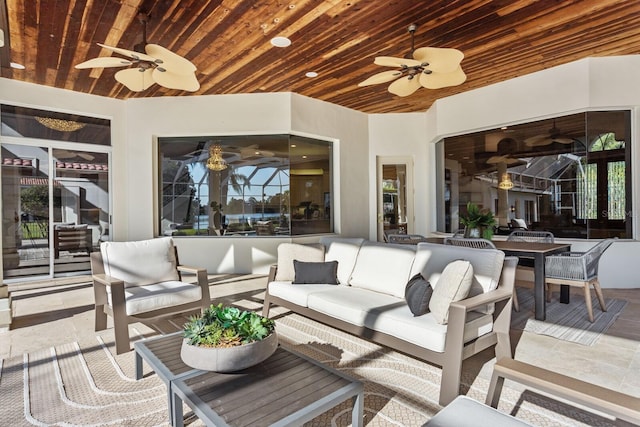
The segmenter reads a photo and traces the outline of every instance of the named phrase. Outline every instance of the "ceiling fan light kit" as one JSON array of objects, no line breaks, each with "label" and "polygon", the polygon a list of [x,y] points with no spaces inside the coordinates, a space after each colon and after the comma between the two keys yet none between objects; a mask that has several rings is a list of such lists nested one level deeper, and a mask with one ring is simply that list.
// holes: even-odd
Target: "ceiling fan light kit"
[{"label": "ceiling fan light kit", "polygon": [[119,67],[135,65],[135,68],[118,71],[115,75],[115,79],[132,91],[139,92],[147,89],[155,83],[166,88],[194,92],[199,89],[200,85],[195,75],[196,67],[192,62],[157,44],[147,44],[146,35],[146,26],[149,16],[141,13],[137,17],[143,25],[143,42],[135,47],[139,49],[143,46],[146,53],[106,45],[98,43],[102,48],[110,50],[126,58],[112,57],[99,57],[91,59],[76,65],[76,69]]},{"label": "ceiling fan light kit", "polygon": [[400,58],[385,56],[376,57],[374,61],[376,65],[399,68],[399,70],[385,71],[374,75],[357,85],[361,87],[383,83],[392,82],[388,88],[389,92],[402,97],[410,95],[421,87],[429,89],[439,89],[445,87],[461,85],[467,79],[460,65],[465,55],[459,50],[451,48],[442,48],[426,47],[414,49],[414,35],[417,25],[411,25],[408,29],[411,35],[411,51],[408,58]]}]

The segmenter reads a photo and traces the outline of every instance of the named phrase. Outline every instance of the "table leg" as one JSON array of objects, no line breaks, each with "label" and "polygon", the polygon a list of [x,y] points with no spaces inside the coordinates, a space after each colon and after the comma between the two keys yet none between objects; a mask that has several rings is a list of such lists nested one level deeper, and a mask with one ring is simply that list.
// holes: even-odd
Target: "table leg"
[{"label": "table leg", "polygon": [[171,385],[169,385],[169,388],[171,396],[171,411],[170,422],[172,426],[177,427],[184,427],[184,423],[183,404],[182,399],[176,393],[171,390]]},{"label": "table leg", "polygon": [[535,319],[544,321],[546,317],[545,279],[545,255],[542,253],[536,253],[534,260],[534,295]]},{"label": "table leg", "polygon": [[569,304],[570,300],[570,289],[569,285],[561,285],[560,288],[560,303],[567,304]]},{"label": "table leg", "polygon": [[361,390],[355,397],[353,402],[352,419],[352,427],[363,427],[363,418],[364,394]]},{"label": "table leg", "polygon": [[141,356],[138,352],[135,352],[135,376],[136,380],[138,380],[142,379],[143,373],[143,360]]}]

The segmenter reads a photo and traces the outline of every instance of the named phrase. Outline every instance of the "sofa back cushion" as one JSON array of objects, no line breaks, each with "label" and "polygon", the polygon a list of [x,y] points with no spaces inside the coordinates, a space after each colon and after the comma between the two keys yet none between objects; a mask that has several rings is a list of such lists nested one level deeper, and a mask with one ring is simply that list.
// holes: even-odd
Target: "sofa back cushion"
[{"label": "sofa back cushion", "polygon": [[355,238],[333,237],[325,236],[320,238],[319,243],[324,245],[326,249],[325,256],[325,261],[338,261],[338,266],[337,275],[339,283],[344,285],[348,284],[355,265],[356,260],[361,246],[366,239],[360,238]]},{"label": "sofa back cushion", "polygon": [[179,281],[179,276],[177,270],[177,262],[173,242],[170,237],[165,237],[146,240],[125,242],[102,242],[100,246],[105,274],[124,281],[125,287],[140,286],[169,281]]},{"label": "sofa back cushion", "polygon": [[323,244],[308,244],[286,243],[281,243],[277,249],[277,268],[275,281],[293,281],[295,277],[294,259],[299,261],[308,262],[324,262],[325,249]]},{"label": "sofa back cushion", "polygon": [[422,242],[417,245],[416,255],[411,274],[421,273],[425,279],[429,281],[435,290],[438,285],[438,280],[445,267],[454,260],[468,260],[473,267],[473,282],[469,293],[469,297],[496,289],[500,279],[505,255],[503,251],[491,249],[479,249],[431,243]]},{"label": "sofa back cushion", "polygon": [[404,299],[406,286],[409,279],[411,270],[415,255],[415,247],[411,245],[398,245],[375,242],[365,242],[360,248],[352,275],[349,284],[352,286],[388,294]]}]

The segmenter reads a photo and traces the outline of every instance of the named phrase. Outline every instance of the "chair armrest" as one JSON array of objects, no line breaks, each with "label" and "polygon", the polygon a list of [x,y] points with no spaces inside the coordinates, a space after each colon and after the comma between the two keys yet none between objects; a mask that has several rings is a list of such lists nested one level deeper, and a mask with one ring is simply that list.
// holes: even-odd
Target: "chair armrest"
[{"label": "chair armrest", "polygon": [[267,284],[271,282],[276,280],[275,279],[277,271],[277,264],[274,264],[270,266],[270,267]]},{"label": "chair armrest", "polygon": [[124,287],[124,281],[120,279],[114,278],[105,274],[95,274],[91,276],[95,284],[96,283],[106,286],[117,287]]},{"label": "chair armrest", "polygon": [[552,255],[549,255],[545,258],[554,257],[577,257],[582,256],[586,253],[584,252],[568,251],[570,252],[563,252]]},{"label": "chair armrest", "polygon": [[196,275],[200,272],[202,271],[206,271],[206,269],[198,267],[189,266],[185,265],[178,265],[177,267],[178,271],[189,273]]}]

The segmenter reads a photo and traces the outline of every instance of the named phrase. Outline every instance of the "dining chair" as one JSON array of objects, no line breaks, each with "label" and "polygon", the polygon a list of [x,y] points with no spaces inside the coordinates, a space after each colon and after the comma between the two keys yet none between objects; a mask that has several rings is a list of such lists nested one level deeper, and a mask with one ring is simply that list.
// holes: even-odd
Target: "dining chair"
[{"label": "dining chair", "polygon": [[[507,238],[506,241],[519,242],[542,243],[554,243],[554,234],[548,231],[534,230],[519,229],[511,232]],[[525,258],[519,257],[518,270],[523,271],[532,271],[534,266],[534,260],[529,258]],[[517,295],[514,298],[514,309],[519,312],[519,304],[517,301]],[[548,293],[548,287],[546,287],[546,292]],[[514,285],[514,294],[516,294]]]},{"label": "dining chair", "polygon": [[418,234],[389,234],[388,237],[388,243],[407,243],[416,244],[421,241],[427,241],[426,237]]},{"label": "dining chair", "polygon": [[472,238],[452,237],[448,237],[444,239],[444,244],[458,246],[474,248],[479,249],[496,249],[495,245],[489,240],[481,238]]},{"label": "dining chair", "polygon": [[[467,238],[457,237],[449,237],[444,239],[444,244],[457,246],[468,247],[479,249],[496,249],[495,245],[489,240],[481,238]],[[517,313],[519,310],[519,302],[517,296],[516,290],[514,285],[512,302],[513,304],[513,308]]]},{"label": "dining chair", "polygon": [[[545,283],[551,291],[551,285],[566,285],[584,288],[585,300],[589,319],[593,324],[594,320],[591,299],[591,285],[593,287],[599,302],[602,311],[606,312],[606,306],[598,278],[598,269],[599,261],[604,252],[608,249],[615,239],[604,239],[586,252],[566,252],[556,255],[547,256],[545,263]],[[551,297],[551,292],[547,292],[548,302]]]}]

